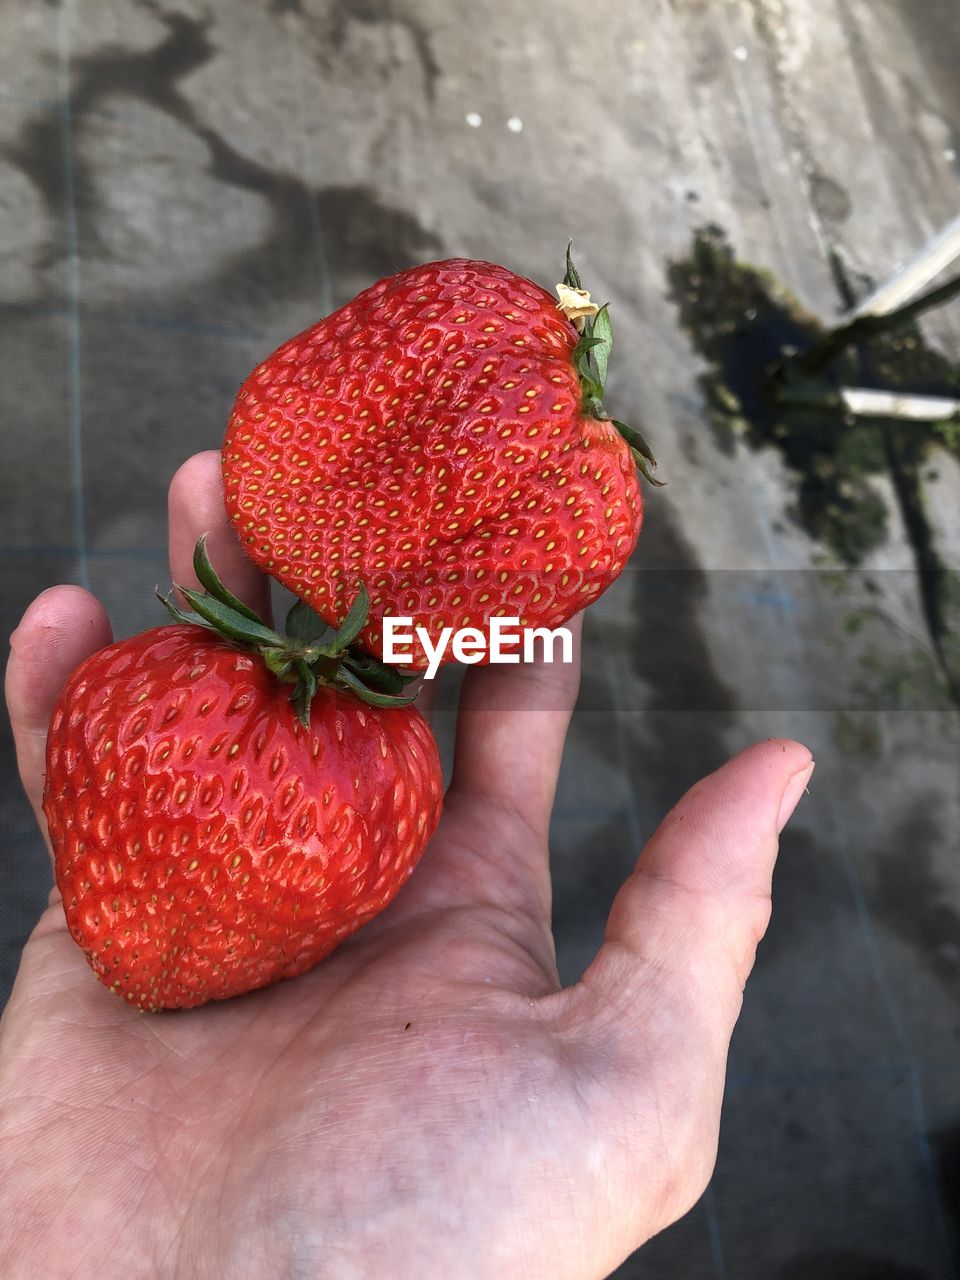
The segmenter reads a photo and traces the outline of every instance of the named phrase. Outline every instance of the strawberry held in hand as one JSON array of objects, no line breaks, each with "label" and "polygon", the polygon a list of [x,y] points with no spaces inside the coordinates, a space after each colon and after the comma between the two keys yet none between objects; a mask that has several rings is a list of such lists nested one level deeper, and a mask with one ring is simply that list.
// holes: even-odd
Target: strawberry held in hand
[{"label": "strawberry held in hand", "polygon": [[409,617],[436,642],[444,627],[487,629],[491,616],[520,617],[522,626],[559,626],[599,596],[620,573],[636,544],[643,512],[636,470],[653,461],[639,433],[606,417],[601,399],[612,335],[607,312],[589,301],[569,257],[560,303],[534,283],[490,263],[457,259],[411,268],[372,286],[344,307],[280,347],[249,376],[238,395],[221,452],[226,508],[251,559],[333,624],[342,620],[360,581],[370,590],[371,610],[359,642],[382,657],[382,617]]},{"label": "strawberry held in hand", "polygon": [[272,631],[217,581],[200,543],[195,560],[198,576],[213,594],[185,593],[198,615],[176,614],[184,624],[162,627],[111,645],[84,662],[65,686],[49,728],[44,803],[67,924],[101,981],[143,1010],[192,1006],[242,993],[308,970],[390,902],[416,865],[439,819],[442,779],[436,746],[425,720],[399,694],[403,682],[396,673],[347,648],[365,620],[362,595],[338,635],[318,636],[324,627],[300,604],[292,610],[287,639]]}]

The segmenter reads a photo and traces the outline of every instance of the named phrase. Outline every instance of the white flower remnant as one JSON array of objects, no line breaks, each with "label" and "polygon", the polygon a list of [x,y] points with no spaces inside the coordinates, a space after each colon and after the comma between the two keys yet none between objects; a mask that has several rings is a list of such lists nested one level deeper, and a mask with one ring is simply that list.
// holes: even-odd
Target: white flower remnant
[{"label": "white flower remnant", "polygon": [[560,283],[555,286],[559,298],[558,309],[582,331],[584,318],[595,316],[599,310],[598,305],[591,300],[589,291],[581,288],[573,288],[565,283]]},{"label": "white flower remnant", "polygon": [[564,626],[553,629],[544,627],[522,628],[520,617],[492,617],[489,623],[489,640],[480,629],[443,627],[435,644],[426,628],[418,626],[412,631],[412,617],[388,617],[383,618],[383,660],[387,663],[409,664],[415,662],[414,641],[418,642],[427,663],[425,679],[435,678],[448,645],[455,660],[468,665],[480,663],[486,657],[490,663],[518,664],[521,660],[526,663],[536,660],[538,641],[542,647],[543,662],[554,662],[557,642],[560,646],[560,662],[569,663],[573,660],[572,632]]}]

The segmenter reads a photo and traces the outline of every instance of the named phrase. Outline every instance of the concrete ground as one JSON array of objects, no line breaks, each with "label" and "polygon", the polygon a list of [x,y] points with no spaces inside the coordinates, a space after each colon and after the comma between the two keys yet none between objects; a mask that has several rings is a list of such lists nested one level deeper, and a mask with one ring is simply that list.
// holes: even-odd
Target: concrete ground
[{"label": "concrete ground", "polygon": [[[86,582],[106,600],[120,635],[160,622],[151,588],[165,581],[165,487],[187,453],[218,444],[235,387],[263,353],[382,274],[433,256],[488,256],[552,286],[570,233],[594,293],[610,300],[618,338],[607,399],[626,420],[644,424],[669,487],[649,494],[647,527],[631,567],[590,615],[583,696],[569,741],[554,828],[557,939],[564,977],[576,978],[597,946],[610,899],[657,820],[685,787],[749,740],[780,733],[807,741],[819,760],[813,786],[783,844],[772,919],[734,1041],[717,1173],[700,1205],[617,1273],[632,1280],[941,1280],[960,1266],[960,878],[954,571],[960,569],[960,465],[946,447],[891,435],[868,467],[872,441],[839,420],[807,464],[794,436],[729,396],[738,370],[717,375],[715,353],[750,324],[753,342],[773,333],[755,306],[706,335],[707,315],[735,297],[730,279],[704,293],[712,259],[693,260],[695,233],[711,224],[713,248],[766,270],[816,317],[836,316],[840,275],[862,292],[957,212],[960,201],[960,29],[953,0],[610,0],[603,6],[439,0],[75,0],[32,5],[0,0],[0,372],[5,465],[0,472],[2,619],[8,631],[35,592],[57,581]],[[0,781],[0,986],[7,992],[20,946],[47,892],[44,863],[4,737]],[[960,308],[954,305],[910,339],[938,369],[960,351]],[[764,308],[781,295],[771,279],[748,278]]]}]

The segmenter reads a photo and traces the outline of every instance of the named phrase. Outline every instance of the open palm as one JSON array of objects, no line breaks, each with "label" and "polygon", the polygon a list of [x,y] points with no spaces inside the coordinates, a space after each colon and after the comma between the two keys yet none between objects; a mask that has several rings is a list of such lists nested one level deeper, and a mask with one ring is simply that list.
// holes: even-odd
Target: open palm
[{"label": "open palm", "polygon": [[[694,789],[667,817],[614,903],[605,944],[580,984],[560,990],[551,937],[547,829],[566,728],[576,695],[577,670],[561,665],[473,669],[465,682],[458,725],[455,769],[441,825],[419,870],[390,908],[308,975],[229,1002],[163,1015],[139,1016],[98,983],[69,935],[57,896],[31,936],[0,1030],[0,1272],[4,1277],[303,1278],[603,1277],[644,1240],[685,1212],[701,1194],[713,1167],[727,1048],[754,953],[766,925],[777,836],[810,776],[810,754],[795,742],[773,741],[751,748]],[[6,685],[24,784],[39,815],[46,724],[65,677],[85,656],[110,640],[101,605],[79,588],[60,587],[34,601],[15,636]],[[188,582],[194,539],[209,529],[212,555],[233,590],[262,610],[267,585],[244,560],[222,516],[216,455],[204,454],[185,464],[171,487],[171,568],[176,581]]]}]

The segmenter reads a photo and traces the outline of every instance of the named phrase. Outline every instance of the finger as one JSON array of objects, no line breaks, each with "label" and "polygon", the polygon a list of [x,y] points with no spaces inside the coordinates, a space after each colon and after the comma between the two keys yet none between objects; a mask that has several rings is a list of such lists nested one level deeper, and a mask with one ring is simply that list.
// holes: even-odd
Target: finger
[{"label": "finger", "polygon": [[48,725],[63,686],[71,673],[88,657],[111,642],[111,627],[105,611],[97,599],[80,587],[65,585],[51,588],[38,596],[28,608],[11,638],[11,651],[5,678],[6,701],[14,735],[20,774],[25,790],[43,831],[46,826],[41,807],[45,762],[45,749]]},{"label": "finger", "polygon": [[[791,741],[771,741],[751,747],[691,790],[669,814],[646,847],[635,870],[617,896],[608,921],[605,943],[579,984],[550,998],[571,1036],[571,1050],[587,1064],[580,1078],[599,1133],[613,1136],[607,1151],[609,1177],[639,1180],[652,1167],[652,1197],[639,1196],[629,1233],[631,1249],[687,1211],[704,1192],[715,1162],[727,1054],[745,983],[769,917],[771,881],[779,834],[803,792],[814,766],[808,749]],[[657,1205],[652,1214],[638,1207],[645,1201]]]},{"label": "finger", "polygon": [[405,695],[415,694],[415,707],[429,724],[433,723],[442,675],[442,670],[431,680],[421,679],[415,683],[411,683],[405,691]]},{"label": "finger", "polygon": [[451,799],[468,798],[491,811],[504,811],[516,817],[527,832],[546,839],[564,743],[579,686],[582,618],[578,616],[567,625],[571,635],[570,662],[562,661],[558,645],[552,662],[545,662],[542,651],[536,661],[519,665],[493,665],[471,669],[464,681],[459,708]]},{"label": "finger", "polygon": [[195,544],[201,535],[207,534],[207,553],[218,575],[227,587],[265,620],[271,619],[269,579],[248,560],[226,516],[223,501],[220,455],[216,450],[193,455],[177,471],[170,486],[168,498],[170,568],[174,584],[198,587],[192,564]]},{"label": "finger", "polygon": [[805,789],[813,768],[811,753],[799,743],[773,739],[749,748],[692,789],[670,812],[648,844],[630,878],[617,895],[608,920],[605,943],[582,981],[581,990],[593,1017],[620,1017],[627,1034],[636,1036],[648,1022],[651,998],[666,1004],[672,995],[707,1040],[701,1047],[714,1062],[723,1062],[739,1010],[744,986],[769,919],[771,883],[780,832]]},{"label": "finger", "polygon": [[443,816],[426,864],[392,910],[394,917],[458,905],[493,907],[501,924],[513,930],[528,955],[536,958],[548,980],[544,991],[557,986],[550,918],[551,895],[547,832],[566,731],[578,689],[581,618],[570,621],[571,642],[570,663],[537,661],[529,664],[473,668],[463,680],[457,725],[453,779],[445,797]]}]

